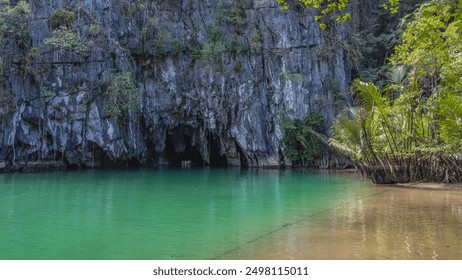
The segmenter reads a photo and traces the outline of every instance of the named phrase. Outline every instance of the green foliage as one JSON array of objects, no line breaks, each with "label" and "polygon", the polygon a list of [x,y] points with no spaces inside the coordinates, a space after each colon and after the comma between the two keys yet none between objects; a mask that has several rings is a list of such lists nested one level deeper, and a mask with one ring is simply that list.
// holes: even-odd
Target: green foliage
[{"label": "green foliage", "polygon": [[[191,56],[203,64],[207,64],[211,62],[221,62],[220,58],[222,53],[225,49],[225,46],[223,42],[224,35],[222,29],[218,26],[212,25],[208,25],[208,32],[209,42],[205,44],[200,48],[195,50]],[[231,40],[229,44],[233,44]]]},{"label": "green foliage", "polygon": [[28,31],[28,26],[30,19],[31,10],[26,1],[8,1],[0,0],[0,47],[1,51],[0,66],[0,76],[8,75],[8,72],[13,73],[18,73],[19,68],[13,65],[13,59],[15,63],[24,59],[24,54],[23,50],[28,47],[29,43],[30,43]]},{"label": "green foliage", "polygon": [[329,141],[330,145],[341,152],[354,160],[361,162],[368,160],[368,155],[364,146],[366,144],[362,139],[362,131],[366,128],[365,124],[366,118],[366,113],[362,107],[352,107],[346,109],[340,114],[338,116],[333,126],[334,136]]},{"label": "green foliage", "polygon": [[442,92],[456,92],[460,93],[462,89],[462,81],[460,78],[462,75],[462,38],[459,33],[462,29],[462,8],[458,1],[442,0],[435,0],[420,6],[411,16],[402,37],[402,44],[397,46],[391,60],[394,65],[404,65],[409,67],[410,79],[415,79],[418,87],[422,89],[428,95],[435,90]]},{"label": "green foliage", "polygon": [[152,54],[157,57],[164,57],[170,55],[178,55],[184,48],[182,43],[179,39],[175,37],[172,31],[172,26],[167,22],[159,20],[156,16],[150,16],[145,19],[145,23],[142,28],[140,35],[144,47],[144,51]]},{"label": "green foliage", "polygon": [[86,46],[83,41],[78,34],[68,29],[67,27],[62,26],[53,32],[53,37],[44,39],[43,43],[51,46],[56,49],[64,50],[79,53],[83,53],[88,50]]},{"label": "green foliage", "polygon": [[384,183],[393,183],[424,180],[428,181],[449,182],[462,182],[462,169],[450,165],[460,166],[460,160],[453,156],[460,153],[462,130],[462,96],[448,91],[442,94],[435,92],[427,97],[419,87],[417,78],[411,79],[412,74],[405,77],[404,68],[395,70],[390,76],[394,79],[383,91],[372,84],[355,80],[354,87],[357,107],[349,108],[339,115],[334,124],[334,136],[330,141],[331,145],[338,150],[351,157],[375,182]]},{"label": "green foliage", "polygon": [[211,43],[217,43],[222,41],[224,36],[224,35],[223,31],[221,27],[216,25],[208,25],[207,29],[208,31],[208,36]]},{"label": "green foliage", "polygon": [[282,126],[284,133],[282,141],[285,146],[285,153],[288,158],[295,161],[300,161],[303,166],[306,161],[313,160],[321,154],[322,150],[322,144],[320,132],[322,123],[324,122],[324,117],[318,113],[312,113],[302,119],[293,119],[287,118],[283,119]]},{"label": "green foliage", "polygon": [[179,54],[183,49],[183,45],[182,44],[179,40],[172,37],[171,33],[167,32],[159,32],[152,41],[152,45],[151,45],[154,55],[159,57],[169,55],[167,54],[175,55]]},{"label": "green foliage", "polygon": [[27,36],[27,31],[28,23],[31,12],[30,8],[26,1],[18,1],[16,5],[9,4],[9,1],[4,1],[4,0],[0,2],[0,45],[3,45],[7,43],[9,39],[13,39],[17,42],[22,42]]},{"label": "green foliage", "polygon": [[203,45],[200,51],[200,62],[202,63],[217,62],[217,63],[221,62],[220,58],[223,51],[224,51],[224,47],[222,42],[220,41],[216,41],[218,42],[213,42]]},{"label": "green foliage", "polygon": [[[277,0],[278,4],[281,5],[281,9],[287,10],[295,3],[302,3],[304,6],[316,9],[320,13],[315,18],[316,21],[320,23],[320,28],[324,30],[327,26],[325,19],[330,17],[331,15],[335,15],[335,23],[350,21],[352,17],[350,13],[347,10],[347,6],[350,0],[288,0]],[[397,13],[399,4],[399,0],[388,0],[388,4],[384,4],[383,7],[384,8],[391,11],[391,13]]]},{"label": "green foliage", "polygon": [[303,75],[302,75],[298,73],[285,72],[281,72],[279,75],[280,77],[281,83],[284,84],[289,81],[291,82],[302,81],[303,81],[304,78]]},{"label": "green foliage", "polygon": [[234,71],[238,72],[242,72],[244,69],[244,67],[241,61],[236,59],[236,60],[233,61],[233,67]]},{"label": "green foliage", "polygon": [[231,35],[225,44],[225,49],[228,51],[233,52],[237,54],[241,54],[244,51],[245,47],[243,44],[239,43],[235,36],[233,35]]},{"label": "green foliage", "polygon": [[126,16],[129,18],[133,17],[137,9],[137,7],[135,3],[130,3],[127,8]]},{"label": "green foliage", "polygon": [[254,52],[258,54],[261,53],[263,46],[263,36],[260,29],[256,28],[253,32],[252,39],[250,45],[251,50]]},{"label": "green foliage", "polygon": [[191,53],[191,58],[196,61],[200,61],[202,57],[202,48],[200,47],[196,47],[198,48],[194,48]]},{"label": "green foliage", "polygon": [[440,136],[444,143],[448,143],[446,149],[450,151],[450,153],[460,153],[462,148],[462,99],[460,95],[458,97],[454,95],[448,94],[439,99],[437,105],[440,113],[438,122],[440,126],[441,135]]},{"label": "green foliage", "polygon": [[70,29],[70,25],[74,23],[76,20],[76,14],[72,11],[68,10],[64,8],[59,8],[54,11],[50,17],[50,25],[52,29],[55,29],[64,26]]},{"label": "green foliage", "polygon": [[132,77],[132,74],[129,70],[124,72],[118,73],[113,75],[111,82],[105,94],[107,97],[106,109],[110,115],[116,117],[120,117],[128,111],[130,110],[132,111],[136,109],[136,87]]},{"label": "green foliage", "polygon": [[405,19],[402,43],[397,46],[391,60],[392,68],[387,72],[388,82],[381,90],[372,84],[355,81],[354,85],[357,107],[350,109],[338,117],[334,125],[335,134],[330,144],[349,155],[356,161],[359,168],[376,182],[383,183],[390,183],[414,181],[431,181],[451,183],[462,183],[462,162],[461,158],[462,132],[462,83],[460,79],[462,72],[462,42],[459,34],[462,29],[462,7],[458,1],[444,0],[433,0],[419,6],[417,10]]},{"label": "green foliage", "polygon": [[335,14],[337,22],[345,21],[349,21],[351,18],[350,12],[346,12],[346,7],[349,1],[350,0],[339,0],[335,1],[327,0],[298,0],[294,1],[286,0],[278,0],[277,2],[280,4],[282,9],[288,9],[293,2],[297,2],[301,3],[307,7],[313,8],[319,11],[319,15],[315,17],[316,21],[320,23],[320,28],[324,30],[327,26],[327,23],[322,22],[323,18],[331,14]]},{"label": "green foliage", "polygon": [[173,39],[170,44],[170,53],[173,55],[177,55],[181,53],[183,51],[184,47],[181,41],[177,39]]},{"label": "green foliage", "polygon": [[43,86],[40,88],[41,96],[44,97],[53,97],[57,95],[57,93],[45,86]]},{"label": "green foliage", "polygon": [[397,13],[398,11],[399,0],[389,0],[389,3],[387,4],[383,4],[384,9],[386,10],[390,10],[391,13]]},{"label": "green foliage", "polygon": [[243,6],[241,5],[232,5],[232,6],[224,8],[223,7],[222,16],[222,20],[226,23],[230,24],[231,25],[238,31],[242,31],[242,30],[246,25],[248,20],[247,19],[246,12]]},{"label": "green foliage", "polygon": [[95,36],[100,32],[101,28],[100,24],[98,23],[91,23],[89,27],[90,32],[92,36]]},{"label": "green foliage", "polygon": [[225,24],[231,26],[236,32],[240,33],[244,29],[248,22],[248,20],[244,6],[238,2],[231,3],[225,5],[222,0],[218,0],[217,7],[215,13],[215,20],[216,24],[222,26]]},{"label": "green foliage", "polygon": [[[223,1],[218,1],[215,16],[215,22],[207,25],[208,42],[194,49],[191,55],[195,60],[204,65],[215,65],[216,70],[221,71],[223,67],[222,58],[224,52],[235,53],[233,54],[240,55],[250,49],[243,43],[244,39],[239,37],[245,29],[248,21],[245,8],[239,3],[232,4],[228,6],[224,6]],[[237,61],[233,61],[233,67],[236,72],[239,72],[243,70],[243,64]],[[229,33],[225,33],[225,29],[226,31],[229,25],[233,32]],[[255,41],[255,48],[259,47],[260,42]]]},{"label": "green foliage", "polygon": [[34,57],[38,55],[38,48],[34,47],[33,46],[30,50],[30,53],[29,53],[31,57]]},{"label": "green foliage", "polygon": [[0,115],[4,118],[9,116],[14,113],[17,109],[17,104],[16,106],[15,98],[13,94],[10,94],[2,90],[0,90]]},{"label": "green foliage", "polygon": [[396,46],[402,42],[401,36],[404,31],[403,18],[408,18],[408,15],[414,11],[417,5],[427,0],[417,0],[401,1],[398,12],[393,14],[388,11],[383,9],[381,5],[389,0],[379,0],[376,5],[356,5],[357,9],[352,11],[351,31],[349,32],[347,44],[350,47],[345,47],[349,60],[353,67],[353,79],[358,78],[362,81],[375,84],[380,87],[384,87],[388,82],[387,77],[389,73],[393,68],[392,64],[387,63]]}]

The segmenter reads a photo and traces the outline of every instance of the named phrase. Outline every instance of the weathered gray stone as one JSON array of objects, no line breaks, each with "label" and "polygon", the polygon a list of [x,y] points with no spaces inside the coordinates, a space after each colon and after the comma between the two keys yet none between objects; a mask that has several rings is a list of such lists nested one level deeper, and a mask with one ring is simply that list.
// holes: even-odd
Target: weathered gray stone
[{"label": "weathered gray stone", "polygon": [[[326,116],[326,128],[333,122],[335,107],[335,95],[346,96],[349,79],[349,71],[343,51],[339,48],[328,54],[320,54],[325,46],[323,35],[308,11],[281,11],[275,0],[222,1],[224,6],[213,0],[143,1],[76,1],[65,0],[55,1],[29,1],[33,11],[29,32],[32,45],[40,51],[35,67],[44,71],[35,73],[7,73],[6,85],[16,93],[17,112],[0,125],[0,162],[7,166],[15,161],[21,162],[38,161],[48,162],[61,161],[66,165],[92,167],[115,163],[162,164],[175,162],[175,157],[200,157],[204,163],[258,166],[277,166],[284,162],[283,154],[281,121],[284,115],[300,118],[316,110]],[[78,30],[90,51],[83,55],[61,50],[54,50],[43,44],[43,39],[53,35],[47,20],[57,7],[66,7],[78,13]],[[111,72],[133,71],[137,92],[137,109],[118,120],[106,112],[107,98],[104,93],[110,83]],[[243,6],[245,13],[244,23],[234,23],[224,20],[217,22],[217,18],[230,8]],[[196,57],[214,43],[211,33],[215,25],[222,34],[220,53],[204,54],[215,57]],[[102,30],[96,35],[90,34],[89,25],[96,22]],[[164,43],[155,40],[165,40],[168,44],[164,53],[155,45]],[[152,19],[155,26],[149,30],[145,23]],[[173,44],[180,44],[182,49],[173,51]],[[143,33],[143,28],[152,33]],[[261,32],[261,41],[256,37]]]}]

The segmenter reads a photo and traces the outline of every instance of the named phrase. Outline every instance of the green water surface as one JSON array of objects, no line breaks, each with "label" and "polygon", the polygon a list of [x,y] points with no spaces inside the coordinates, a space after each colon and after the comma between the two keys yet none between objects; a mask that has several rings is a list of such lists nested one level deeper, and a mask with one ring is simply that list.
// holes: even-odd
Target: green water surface
[{"label": "green water surface", "polygon": [[343,203],[373,194],[374,190],[367,181],[344,175],[272,170],[194,168],[189,170],[162,168],[158,169],[123,170],[103,170],[18,174],[0,174],[0,259],[209,259],[216,258],[269,235],[289,225],[295,225],[299,222]]}]

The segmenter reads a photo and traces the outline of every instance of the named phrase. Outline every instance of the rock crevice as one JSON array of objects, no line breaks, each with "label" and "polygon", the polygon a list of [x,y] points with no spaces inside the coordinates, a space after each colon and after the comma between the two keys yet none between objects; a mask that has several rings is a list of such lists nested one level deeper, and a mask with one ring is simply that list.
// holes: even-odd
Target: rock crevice
[{"label": "rock crevice", "polygon": [[[0,50],[2,60],[8,64],[1,78],[3,93],[14,97],[15,108],[10,113],[0,112],[4,122],[0,123],[0,168],[17,170],[32,169],[43,163],[43,167],[91,167],[111,165],[144,165],[177,164],[182,160],[190,160],[201,165],[269,166],[288,165],[281,142],[282,136],[281,122],[284,117],[301,118],[312,112],[320,112],[326,116],[325,128],[330,126],[337,108],[346,102],[349,79],[349,69],[343,49],[327,48],[324,36],[309,11],[281,11],[273,0],[173,1],[109,1],[63,0],[53,1],[38,0],[30,2],[31,10],[25,43],[9,43],[14,46]],[[130,72],[135,88],[135,107],[122,110],[123,114],[115,117],[108,108],[108,90],[114,83],[115,73]],[[46,39],[58,35],[50,25],[50,18],[58,8],[67,9],[76,15],[76,21],[59,28],[78,35],[75,44],[80,50],[62,45],[45,44]],[[19,56],[15,61],[12,57],[12,50]]]}]

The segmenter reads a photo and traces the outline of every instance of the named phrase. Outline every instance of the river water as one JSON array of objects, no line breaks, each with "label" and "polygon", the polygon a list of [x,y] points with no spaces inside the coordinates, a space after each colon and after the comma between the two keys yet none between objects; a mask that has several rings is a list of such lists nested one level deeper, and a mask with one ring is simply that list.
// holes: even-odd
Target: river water
[{"label": "river water", "polygon": [[232,168],[223,169],[205,168],[180,169],[160,168],[156,169],[116,170],[94,170],[65,172],[0,174],[0,259],[134,259],[385,259],[462,259],[462,241],[458,236],[462,229],[462,191],[421,190],[374,186],[369,182],[347,174]]}]

